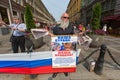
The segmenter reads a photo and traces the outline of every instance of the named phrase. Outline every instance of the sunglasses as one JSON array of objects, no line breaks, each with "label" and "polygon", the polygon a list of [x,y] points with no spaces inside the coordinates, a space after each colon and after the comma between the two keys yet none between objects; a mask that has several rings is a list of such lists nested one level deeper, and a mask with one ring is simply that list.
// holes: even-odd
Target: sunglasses
[{"label": "sunglasses", "polygon": [[68,19],[69,19],[69,17],[63,17],[61,18]]}]

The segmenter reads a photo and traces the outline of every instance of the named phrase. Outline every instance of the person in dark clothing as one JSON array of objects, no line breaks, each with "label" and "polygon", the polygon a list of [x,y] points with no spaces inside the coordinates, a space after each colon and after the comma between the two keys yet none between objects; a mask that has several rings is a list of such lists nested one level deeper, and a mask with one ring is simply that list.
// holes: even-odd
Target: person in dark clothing
[{"label": "person in dark clothing", "polygon": [[64,29],[58,26],[54,27],[53,30],[53,34],[56,35],[73,35],[74,33],[74,27],[69,24],[67,28]]},{"label": "person in dark clothing", "polygon": [[[63,13],[61,17],[60,25],[53,28],[53,34],[50,33],[51,36],[56,35],[73,35],[74,33],[74,28],[69,22],[69,15],[67,13]],[[53,73],[52,78],[55,78],[56,77],[58,73]],[[65,76],[68,76],[68,72],[64,72]]]},{"label": "person in dark clothing", "polygon": [[53,34],[56,35],[73,35],[74,33],[74,27],[72,26],[73,25],[69,23],[69,17],[67,13],[64,13],[61,18],[60,25],[53,28]]}]

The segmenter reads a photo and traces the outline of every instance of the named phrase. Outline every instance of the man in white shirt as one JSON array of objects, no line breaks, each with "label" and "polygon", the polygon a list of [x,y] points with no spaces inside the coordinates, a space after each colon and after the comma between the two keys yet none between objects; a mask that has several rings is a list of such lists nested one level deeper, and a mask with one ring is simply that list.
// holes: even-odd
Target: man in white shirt
[{"label": "man in white shirt", "polygon": [[107,31],[107,24],[104,25],[102,30],[106,33]]},{"label": "man in white shirt", "polygon": [[25,37],[26,25],[24,23],[20,23],[20,21],[19,17],[13,17],[14,23],[10,25],[10,28],[13,30],[12,35],[13,36],[11,41],[13,52],[14,53],[18,53],[19,48],[20,46],[21,52],[25,52]]}]

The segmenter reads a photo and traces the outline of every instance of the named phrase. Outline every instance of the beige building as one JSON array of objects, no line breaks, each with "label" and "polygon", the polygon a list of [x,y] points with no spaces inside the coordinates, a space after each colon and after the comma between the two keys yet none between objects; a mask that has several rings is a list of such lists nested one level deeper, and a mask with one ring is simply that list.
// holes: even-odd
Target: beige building
[{"label": "beige building", "polygon": [[77,24],[79,23],[80,15],[81,4],[81,0],[70,0],[70,1],[67,8],[66,12],[69,14],[70,18],[70,22],[73,22]]},{"label": "beige building", "polygon": [[12,16],[19,16],[20,17],[22,22],[24,22],[24,18],[25,8],[25,4],[29,4],[30,5],[32,9],[32,13],[35,21],[46,23],[53,23],[55,20],[53,17],[48,11],[44,5],[41,1],[42,0],[0,0],[0,16],[5,22],[9,24],[10,23],[12,23]]},{"label": "beige building", "polygon": [[26,0],[26,4],[27,3],[32,7],[33,17],[34,15],[34,20],[35,20],[46,23],[53,23],[55,20],[49,12],[41,1],[42,0]]}]

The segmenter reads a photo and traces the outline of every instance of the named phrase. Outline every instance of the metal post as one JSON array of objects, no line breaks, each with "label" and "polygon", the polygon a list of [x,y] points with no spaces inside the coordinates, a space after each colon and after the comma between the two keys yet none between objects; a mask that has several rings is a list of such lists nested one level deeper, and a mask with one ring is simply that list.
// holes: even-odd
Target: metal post
[{"label": "metal post", "polygon": [[13,18],[13,12],[11,0],[8,0],[10,9],[10,16],[12,23],[13,21],[12,16]]},{"label": "metal post", "polygon": [[97,61],[96,62],[95,66],[94,71],[96,74],[101,75],[102,73],[104,60],[104,56],[106,51],[106,47],[107,48],[105,44],[103,44],[101,45],[100,54]]}]

